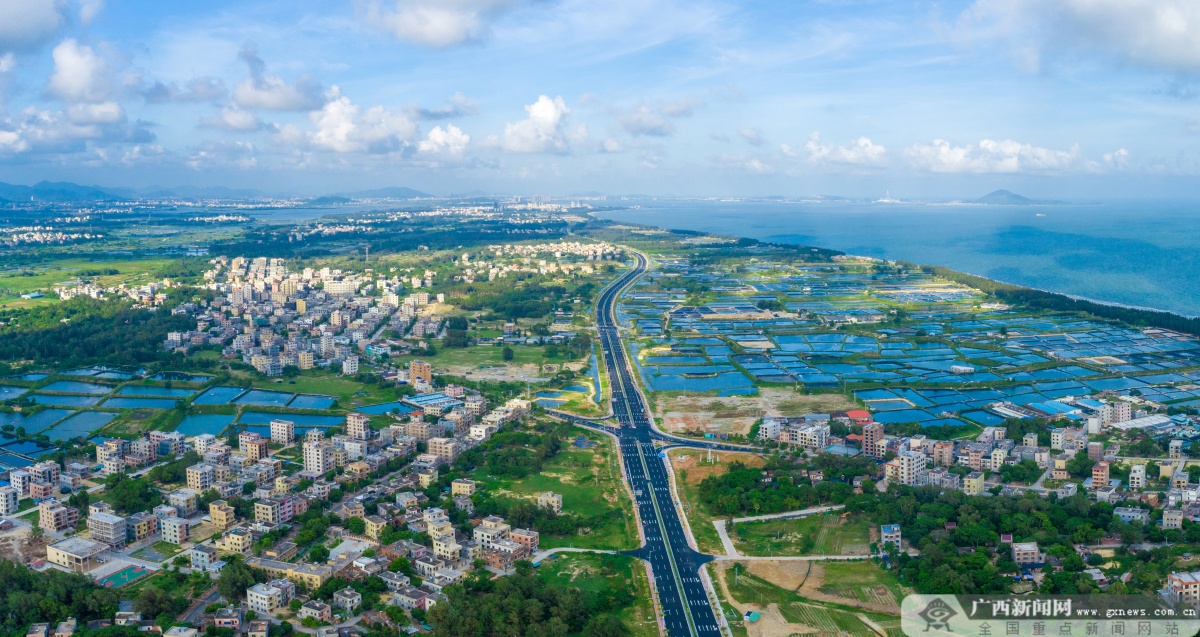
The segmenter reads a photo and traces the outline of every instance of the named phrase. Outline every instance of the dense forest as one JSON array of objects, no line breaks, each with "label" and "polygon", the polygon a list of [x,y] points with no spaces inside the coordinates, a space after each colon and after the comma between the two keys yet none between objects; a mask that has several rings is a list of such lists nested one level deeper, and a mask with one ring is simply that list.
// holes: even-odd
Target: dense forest
[{"label": "dense forest", "polygon": [[17,311],[0,312],[0,318],[17,319],[0,328],[0,361],[31,361],[42,365],[69,366],[101,363],[109,365],[139,365],[171,359],[174,355],[167,352],[162,347],[168,332],[195,328],[195,320],[187,316],[173,315],[168,312],[131,308],[128,300],[98,300],[85,297],[77,297],[61,303]]},{"label": "dense forest", "polygon": [[50,569],[43,573],[31,570],[26,564],[0,559],[0,582],[4,583],[4,594],[0,596],[0,634],[23,633],[32,624],[38,622],[58,622],[73,616],[84,623],[89,620],[110,617],[117,611],[120,595],[115,591],[99,586],[87,576]]},{"label": "dense forest", "polygon": [[518,562],[516,575],[495,580],[482,577],[467,578],[465,585],[448,587],[445,591],[447,599],[433,607],[427,615],[437,637],[509,637],[515,635],[530,637],[545,637],[578,634],[588,637],[621,637],[630,634],[630,630],[611,613],[632,604],[634,600],[630,582],[610,580],[608,587],[599,594],[584,594],[580,589],[555,587],[536,577],[529,562]]},{"label": "dense forest", "polygon": [[851,494],[853,488],[846,482],[825,481],[814,486],[804,483],[798,484],[791,474],[781,470],[776,471],[773,479],[763,479],[769,476],[762,469],[750,468],[736,461],[724,475],[706,477],[700,484],[699,492],[701,501],[712,514],[721,516],[770,514],[801,509],[813,506],[843,503]]}]

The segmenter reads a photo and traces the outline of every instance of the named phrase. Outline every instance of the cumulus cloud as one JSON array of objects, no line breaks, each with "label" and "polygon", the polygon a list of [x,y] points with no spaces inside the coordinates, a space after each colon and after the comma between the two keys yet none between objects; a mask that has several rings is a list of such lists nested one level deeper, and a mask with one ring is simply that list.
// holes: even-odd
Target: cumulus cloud
[{"label": "cumulus cloud", "polygon": [[477,104],[461,92],[456,92],[443,106],[435,108],[416,108],[416,116],[421,119],[434,120],[453,118],[476,114],[478,110]]},{"label": "cumulus cloud", "polygon": [[258,54],[256,45],[252,42],[247,42],[239,54],[239,58],[248,65],[250,75],[236,86],[234,92],[234,101],[243,108],[255,108],[280,111],[306,111],[320,108],[323,103],[321,86],[306,76],[302,76],[293,84],[288,84],[281,76],[265,74],[266,64]]},{"label": "cumulus cloud", "polygon": [[581,125],[573,128],[568,128],[568,117],[570,112],[561,95],[553,99],[542,94],[535,103],[526,106],[527,118],[520,121],[506,124],[503,135],[498,141],[500,147],[509,152],[518,153],[555,153],[564,154],[569,152],[572,141],[582,141],[588,137],[586,128]]},{"label": "cumulus cloud", "polygon": [[997,41],[1002,43],[1026,70],[1037,71],[1046,53],[1061,51],[1100,52],[1120,61],[1171,71],[1195,72],[1200,69],[1200,4],[1192,0],[976,0],[955,22],[952,33],[955,38],[970,43],[981,41]]},{"label": "cumulus cloud", "polygon": [[327,101],[321,109],[310,114],[310,119],[316,129],[306,136],[311,146],[318,149],[342,153],[355,152],[381,153],[399,151],[409,144],[416,131],[415,123],[404,114],[391,112],[380,106],[363,109],[341,94],[338,86],[333,86],[325,96]]},{"label": "cumulus cloud", "polygon": [[715,163],[723,170],[733,170],[760,175],[773,174],[776,168],[762,158],[753,155],[747,156],[725,154],[715,158]]},{"label": "cumulus cloud", "polygon": [[111,66],[108,60],[86,45],[81,44],[73,39],[67,39],[55,47],[52,54],[54,62],[54,71],[49,80],[48,93],[64,101],[81,102],[99,102],[107,100],[112,93]]},{"label": "cumulus cloud", "polygon": [[65,0],[4,0],[0,5],[0,51],[26,50],[45,43],[57,33],[64,21]]},{"label": "cumulus cloud", "polygon": [[43,110],[33,107],[27,108],[15,116],[0,121],[0,155],[9,155],[31,153],[81,153],[87,151],[91,144],[98,148],[111,144],[121,143],[146,144],[155,139],[144,122],[126,122],[123,112],[118,105],[94,104],[73,105],[67,112]]},{"label": "cumulus cloud", "polygon": [[904,151],[907,158],[916,169],[937,173],[1048,173],[1093,172],[1099,167],[1083,155],[1077,144],[1066,150],[1057,150],[1009,140],[999,141],[985,139],[976,144],[953,146],[947,141],[938,139],[926,144],[917,144]]},{"label": "cumulus cloud", "polygon": [[674,125],[666,116],[647,104],[642,104],[630,110],[618,114],[618,120],[624,130],[628,133],[635,136],[667,136],[674,132]]},{"label": "cumulus cloud", "polygon": [[515,0],[358,0],[359,13],[367,24],[403,40],[432,47],[446,47],[480,40],[488,34],[490,25],[494,20],[516,4]]},{"label": "cumulus cloud", "polygon": [[224,81],[220,78],[210,77],[199,77],[188,81],[185,85],[181,86],[173,82],[165,83],[158,81],[143,88],[141,93],[147,102],[156,103],[183,102],[216,102],[226,98],[227,92]]},{"label": "cumulus cloud", "polygon": [[[869,138],[859,137],[851,146],[822,145],[819,134],[814,131],[810,136],[804,147],[808,154],[808,161],[813,164],[825,166],[873,168],[885,166],[887,162],[886,150],[884,146],[873,143]],[[788,154],[791,148],[783,148],[784,154]]]},{"label": "cumulus cloud", "polygon": [[767,142],[761,130],[754,128],[747,128],[739,131],[739,135],[748,143],[755,146],[761,146]]},{"label": "cumulus cloud", "polygon": [[224,107],[217,115],[201,119],[201,126],[232,131],[255,131],[263,128],[263,122],[254,114],[236,107]]},{"label": "cumulus cloud", "polygon": [[232,167],[242,169],[254,168],[258,165],[255,146],[248,142],[232,141],[216,141],[206,143],[192,151],[186,162],[187,166],[195,170]]},{"label": "cumulus cloud", "polygon": [[419,142],[418,147],[418,152],[428,155],[461,157],[470,141],[470,137],[454,125],[447,125],[445,129],[436,125],[427,135],[426,139]]}]

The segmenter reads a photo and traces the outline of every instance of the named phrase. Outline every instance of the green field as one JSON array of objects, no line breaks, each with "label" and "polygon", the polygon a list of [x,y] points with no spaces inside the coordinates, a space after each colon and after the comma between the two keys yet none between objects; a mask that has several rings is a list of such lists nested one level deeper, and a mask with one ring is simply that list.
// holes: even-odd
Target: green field
[{"label": "green field", "polygon": [[150,561],[166,561],[181,553],[183,549],[180,546],[163,541],[159,541],[148,547],[140,549],[132,554],[133,557]]},{"label": "green field", "polygon": [[731,595],[736,602],[744,604],[753,604],[764,607],[770,604],[778,604],[779,611],[788,622],[810,626],[823,633],[836,634],[861,635],[865,637],[876,637],[876,633],[867,622],[878,626],[886,631],[899,628],[900,620],[898,616],[864,611],[853,607],[815,601],[807,599],[739,569],[735,576],[735,567],[729,567],[724,574]]},{"label": "green field", "polygon": [[640,561],[627,556],[583,553],[569,553],[558,555],[542,563],[537,571],[539,577],[552,585],[578,589],[587,594],[597,594],[607,590],[610,581],[633,582],[635,602],[616,614],[630,629],[634,637],[655,637],[659,634],[644,564]]},{"label": "green field", "polygon": [[152,273],[171,261],[166,259],[122,260],[95,260],[75,258],[54,260],[47,263],[29,264],[0,270],[0,297],[7,306],[26,307],[51,302],[56,299],[39,299],[31,301],[17,298],[20,294],[40,290],[51,296],[51,289],[54,285],[78,278],[84,271],[116,269],[119,274],[88,276],[88,280],[103,286],[114,286],[122,283],[131,284],[144,283],[155,279]]},{"label": "green field", "polygon": [[888,603],[893,600],[898,606],[908,592],[900,583],[893,573],[885,570],[872,561],[859,561],[827,562],[822,564],[824,574],[821,592],[865,603]]},{"label": "green field", "polygon": [[533,364],[559,364],[571,361],[563,355],[549,360],[545,355],[544,348],[539,346],[519,345],[510,346],[514,354],[513,361],[503,361],[503,347],[491,345],[477,345],[464,348],[448,348],[436,347],[436,354],[432,357],[411,355],[390,357],[393,364],[406,365],[412,360],[417,359],[424,360],[432,364],[436,371],[452,367],[473,367]]},{"label": "green field", "polygon": [[[479,483],[480,488],[498,496],[532,500],[545,491],[552,491],[563,496],[563,511],[585,517],[609,514],[608,518],[585,534],[562,538],[543,536],[540,543],[543,548],[569,547],[624,550],[637,548],[639,542],[631,502],[621,476],[618,457],[608,436],[575,427],[570,438],[582,434],[600,444],[587,450],[570,446],[546,463],[541,471],[518,480],[490,477],[485,467],[477,468],[472,477]],[[613,515],[618,510],[621,516]]]},{"label": "green field", "polygon": [[829,513],[797,519],[783,519],[741,523],[736,525],[730,535],[736,547],[745,555],[824,555],[865,554],[869,552],[869,524],[865,518],[855,517],[842,518],[840,513]]}]

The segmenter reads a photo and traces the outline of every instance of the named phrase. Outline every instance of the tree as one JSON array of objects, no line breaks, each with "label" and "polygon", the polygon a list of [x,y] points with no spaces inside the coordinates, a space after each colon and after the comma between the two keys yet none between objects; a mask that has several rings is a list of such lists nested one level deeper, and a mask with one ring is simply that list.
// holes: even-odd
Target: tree
[{"label": "tree", "polygon": [[330,553],[328,548],[323,545],[318,544],[310,549],[308,553],[308,558],[310,562],[321,564],[326,562],[329,558]]},{"label": "tree", "polygon": [[366,532],[365,522],[362,518],[356,517],[350,517],[346,522],[346,528],[352,533],[360,535]]},{"label": "tree", "polygon": [[134,603],[134,609],[145,617],[156,617],[163,614],[172,614],[178,611],[178,600],[160,588],[146,587],[139,594]]},{"label": "tree", "polygon": [[604,614],[592,618],[586,626],[583,632],[584,637],[625,637],[632,634],[628,627],[616,617],[610,614]]},{"label": "tree", "polygon": [[507,361],[513,361],[515,357],[515,352],[511,347],[505,346],[502,350],[502,360]]},{"label": "tree", "polygon": [[219,593],[226,599],[231,601],[243,598],[247,588],[254,585],[256,581],[254,574],[241,557],[232,555],[227,564],[220,572],[217,585]]}]

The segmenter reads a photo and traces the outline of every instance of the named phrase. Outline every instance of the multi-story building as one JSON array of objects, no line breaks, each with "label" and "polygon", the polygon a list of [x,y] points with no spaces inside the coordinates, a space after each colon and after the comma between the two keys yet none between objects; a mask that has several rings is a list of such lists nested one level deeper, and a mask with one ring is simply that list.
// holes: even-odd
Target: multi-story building
[{"label": "multi-story building", "polygon": [[556,515],[562,514],[562,495],[547,491],[538,495],[537,502],[537,507],[550,511]]},{"label": "multi-story building", "polygon": [[1140,490],[1145,488],[1146,484],[1146,466],[1142,464],[1135,464],[1130,469],[1127,487],[1131,490]]},{"label": "multi-story building", "polygon": [[357,440],[367,440],[371,438],[373,432],[370,427],[369,417],[364,414],[356,412],[352,412],[346,416],[346,434],[350,437]]},{"label": "multi-story building", "polygon": [[419,381],[427,385],[432,385],[433,381],[432,369],[432,365],[423,361],[417,360],[412,360],[409,365],[409,382],[415,386]]},{"label": "multi-story building", "polygon": [[49,498],[39,502],[39,526],[46,532],[59,532],[74,529],[79,520],[79,513],[76,508],[67,506],[54,498]]},{"label": "multi-story building", "polygon": [[476,490],[476,485],[475,481],[470,479],[460,478],[452,481],[451,486],[451,496],[457,496],[462,495],[473,496]]},{"label": "multi-story building", "polygon": [[303,445],[303,460],[305,473],[324,474],[336,467],[332,456],[334,450],[331,444],[323,441],[306,441]]},{"label": "multi-story building", "polygon": [[0,486],[0,516],[4,516],[11,515],[17,512],[18,505],[20,500],[20,495],[16,488],[7,485],[5,486]]},{"label": "multi-story building", "polygon": [[1091,488],[1096,489],[1108,486],[1110,481],[1110,464],[1106,461],[1101,461],[1092,466],[1092,481]]},{"label": "multi-story building", "polygon": [[254,507],[255,521],[267,524],[275,525],[281,523],[280,514],[280,504],[277,500],[271,499],[265,499],[254,502]]},{"label": "multi-story building", "polygon": [[911,486],[918,486],[926,484],[926,459],[923,454],[905,451],[885,464],[885,474],[888,480]]},{"label": "multi-story building", "polygon": [[933,452],[933,461],[940,466],[951,466],[955,464],[954,441],[938,441],[934,443]]},{"label": "multi-story building", "polygon": [[900,525],[894,524],[889,524],[880,526],[880,545],[892,544],[898,550],[901,548],[902,536]]},{"label": "multi-story building", "polygon": [[455,440],[448,438],[436,437],[431,438],[427,441],[429,453],[437,456],[440,462],[451,464],[456,460],[460,452],[460,444]]},{"label": "multi-story building", "polygon": [[878,442],[884,439],[884,428],[882,424],[876,423],[869,423],[863,426],[862,437],[863,435],[862,448],[863,453],[878,458],[882,457],[878,452],[879,446]]},{"label": "multi-story building", "polygon": [[160,524],[163,541],[176,545],[180,545],[189,539],[189,524],[188,520],[176,517],[163,519]]},{"label": "multi-story building", "polygon": [[1044,555],[1040,552],[1037,542],[1018,542],[1012,544],[1012,558],[1015,563],[1019,565],[1042,563],[1045,561]]},{"label": "multi-story building", "polygon": [[286,608],[295,595],[295,584],[286,579],[278,579],[263,583],[256,584],[246,590],[247,606],[261,616],[271,616]]},{"label": "multi-story building", "polygon": [[1131,403],[1123,401],[1114,401],[1116,402],[1106,403],[1100,408],[1099,413],[1101,420],[1101,424],[1105,426],[1132,420],[1132,408]]},{"label": "multi-story building", "polygon": [[274,443],[285,445],[291,444],[294,440],[294,422],[280,419],[275,419],[270,422],[270,441]]},{"label": "multi-story building", "polygon": [[982,493],[984,489],[985,481],[983,473],[977,471],[967,474],[963,479],[963,490],[964,494],[973,496]]},{"label": "multi-story building", "polygon": [[234,526],[236,522],[236,512],[225,500],[217,500],[209,503],[209,510],[210,522],[219,529],[224,530],[228,529]]},{"label": "multi-story building", "polygon": [[1195,606],[1200,605],[1200,572],[1176,572],[1168,575],[1165,596],[1172,604],[1177,605]]},{"label": "multi-story building", "polygon": [[269,453],[268,444],[268,440],[259,434],[254,432],[241,432],[239,435],[239,448],[246,457],[253,461],[261,460],[268,457]]},{"label": "multi-story building", "polygon": [[200,463],[186,468],[186,482],[188,488],[198,492],[202,492],[211,488],[215,480],[215,471],[212,465],[205,463]]},{"label": "multi-story building", "polygon": [[125,517],[102,511],[93,511],[88,515],[87,524],[93,540],[104,543],[117,550],[124,550],[128,535],[127,521]]}]

